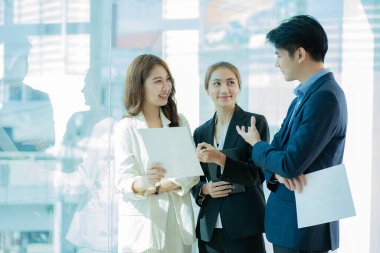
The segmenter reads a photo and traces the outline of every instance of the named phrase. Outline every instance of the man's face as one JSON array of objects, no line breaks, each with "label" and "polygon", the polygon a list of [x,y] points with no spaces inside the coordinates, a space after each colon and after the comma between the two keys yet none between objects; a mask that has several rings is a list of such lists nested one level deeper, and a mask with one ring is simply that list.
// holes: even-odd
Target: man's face
[{"label": "man's face", "polygon": [[284,49],[277,48],[275,52],[277,56],[275,67],[281,68],[280,69],[283,74],[285,80],[288,81],[298,80],[298,74],[300,65],[297,60],[296,54],[296,50],[293,55],[290,55],[288,51]]}]

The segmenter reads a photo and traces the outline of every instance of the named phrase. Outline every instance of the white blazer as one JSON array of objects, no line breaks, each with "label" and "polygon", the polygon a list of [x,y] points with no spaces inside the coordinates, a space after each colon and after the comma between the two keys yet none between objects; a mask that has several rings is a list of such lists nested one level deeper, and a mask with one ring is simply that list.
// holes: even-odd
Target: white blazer
[{"label": "white blazer", "polygon": [[[193,186],[199,181],[199,177],[169,179],[181,187],[180,189],[161,193],[157,195],[137,194],[132,191],[132,184],[136,177],[145,175],[147,168],[152,161],[149,161],[145,147],[138,129],[149,128],[142,112],[134,117],[127,117],[121,120],[116,127],[115,139],[116,187],[121,192],[121,198],[119,201],[119,252],[142,252],[148,249],[152,249],[162,250],[165,245],[166,228],[169,203],[171,201],[181,233],[184,244],[191,245],[195,240],[195,226],[194,217],[189,190]],[[161,111],[160,115],[163,127],[169,127],[170,122]],[[186,126],[190,130],[188,122],[184,116],[180,114],[179,126]],[[165,148],[165,143],[163,143],[161,148]]]}]

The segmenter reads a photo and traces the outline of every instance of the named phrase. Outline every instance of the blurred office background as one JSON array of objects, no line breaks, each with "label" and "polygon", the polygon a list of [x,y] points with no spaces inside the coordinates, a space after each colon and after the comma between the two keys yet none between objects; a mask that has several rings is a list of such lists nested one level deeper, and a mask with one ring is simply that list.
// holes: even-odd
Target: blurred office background
[{"label": "blurred office background", "polygon": [[[112,128],[124,113],[122,100],[126,68],[134,57],[143,53],[157,54],[168,62],[175,79],[179,109],[189,120],[192,130],[213,115],[213,105],[203,89],[203,78],[207,67],[217,61],[230,61],[240,69],[244,81],[238,104],[245,109],[265,115],[270,126],[271,136],[278,130],[290,102],[294,97],[292,91],[297,83],[286,83],[281,73],[274,66],[275,59],[274,50],[265,43],[265,34],[283,19],[296,14],[310,14],[319,19],[328,34],[329,42],[326,64],[332,70],[347,95],[349,114],[349,126],[344,160],[356,208],[357,216],[341,221],[341,245],[338,253],[378,253],[380,249],[380,142],[380,0],[375,0],[198,0],[0,0],[0,253],[90,252],[82,248],[91,248],[95,241],[111,253],[116,243],[116,212],[115,193],[112,187]],[[93,237],[82,236],[89,230],[95,231]],[[75,216],[85,210],[86,215]]]}]

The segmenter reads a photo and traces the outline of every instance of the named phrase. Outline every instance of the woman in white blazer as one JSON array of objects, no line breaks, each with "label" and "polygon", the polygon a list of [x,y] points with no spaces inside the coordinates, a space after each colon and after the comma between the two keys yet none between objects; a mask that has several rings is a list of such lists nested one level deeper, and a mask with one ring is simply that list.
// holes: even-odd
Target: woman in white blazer
[{"label": "woman in white blazer", "polygon": [[[185,178],[165,178],[165,169],[149,160],[140,134],[138,130],[144,128],[172,127],[183,126],[189,127],[188,123],[184,116],[178,114],[174,98],[175,91],[173,78],[166,63],[161,59],[153,55],[141,55],[134,59],[128,69],[125,93],[125,106],[127,110],[127,116],[120,121],[116,128],[116,144],[115,149],[116,171],[116,185],[121,197],[119,204],[119,225],[118,252],[147,253],[190,253],[192,244],[195,240],[193,211],[189,191],[199,180],[199,177]],[[165,148],[165,143],[162,143],[162,148]]]}]

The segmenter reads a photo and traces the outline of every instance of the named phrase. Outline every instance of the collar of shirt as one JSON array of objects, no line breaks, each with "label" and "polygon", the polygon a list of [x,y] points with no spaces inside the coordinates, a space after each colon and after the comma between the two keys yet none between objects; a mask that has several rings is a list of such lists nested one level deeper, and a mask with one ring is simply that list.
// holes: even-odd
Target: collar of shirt
[{"label": "collar of shirt", "polygon": [[297,97],[302,99],[303,96],[317,79],[326,74],[330,72],[332,72],[327,68],[319,71],[313,75],[303,83],[299,84],[293,91],[293,92]]},{"label": "collar of shirt", "polygon": [[[165,115],[162,110],[161,108],[160,111],[160,116],[163,127],[163,128],[168,127],[169,127],[169,126],[171,122]],[[142,110],[136,117],[136,119],[142,122],[144,122],[144,126],[145,124],[147,128],[148,126],[146,122],[144,114],[143,115]]]}]

